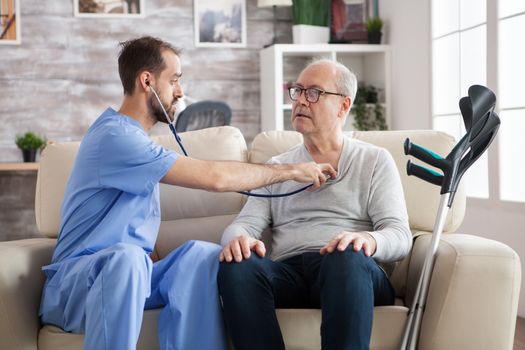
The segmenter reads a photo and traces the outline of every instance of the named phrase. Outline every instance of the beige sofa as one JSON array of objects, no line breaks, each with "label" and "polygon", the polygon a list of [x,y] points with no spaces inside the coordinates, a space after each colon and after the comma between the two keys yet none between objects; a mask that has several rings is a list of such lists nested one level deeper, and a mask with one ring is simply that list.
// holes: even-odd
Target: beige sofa
[{"label": "beige sofa", "polygon": [[[512,349],[515,322],[521,275],[519,259],[516,253],[505,244],[471,235],[445,234],[440,244],[430,288],[429,298],[422,325],[419,349]],[[81,349],[84,336],[66,333],[55,327],[41,325],[37,316],[44,276],[39,268],[49,262],[59,226],[59,211],[66,181],[78,148],[78,143],[55,143],[47,147],[42,155],[36,193],[36,219],[40,232],[49,238],[6,242],[0,243],[0,349],[20,350],[38,349],[42,350]],[[396,306],[375,307],[371,349],[397,349],[407,315],[407,306],[411,303],[424,254],[424,249],[429,242],[428,232],[432,231],[439,200],[439,189],[418,179],[406,176],[405,167],[407,157],[403,154],[402,145],[405,137],[445,155],[454,143],[451,137],[435,131],[394,131],[390,132],[355,132],[352,137],[387,148],[392,154],[398,166],[404,188],[412,231],[417,238],[410,255],[396,266],[391,277],[398,296]],[[240,195],[233,193],[220,194],[161,185],[162,224],[155,251],[161,258],[184,241],[194,239],[219,242],[222,231],[240,209],[245,199]],[[189,154],[198,158],[261,162],[301,141],[301,136],[293,132],[270,132],[257,135],[249,152],[244,139],[238,128],[221,127],[189,132],[181,135]],[[320,349],[320,310],[277,310],[287,349]],[[156,330],[158,310],[150,310],[145,313],[138,349],[158,349]],[[461,224],[465,209],[465,193],[461,188],[446,222],[445,231],[452,232]],[[171,135],[157,137],[158,143],[177,149]]]}]

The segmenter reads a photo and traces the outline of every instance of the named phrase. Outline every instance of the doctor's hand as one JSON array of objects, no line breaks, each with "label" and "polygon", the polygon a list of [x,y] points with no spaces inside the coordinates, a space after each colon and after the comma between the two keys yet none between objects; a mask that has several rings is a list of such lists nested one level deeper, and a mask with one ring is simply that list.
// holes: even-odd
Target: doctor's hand
[{"label": "doctor's hand", "polygon": [[226,244],[220,254],[219,260],[222,262],[231,262],[235,259],[235,262],[240,262],[244,259],[248,259],[251,254],[251,250],[254,250],[260,257],[264,257],[266,251],[265,246],[263,242],[252,237],[244,235],[232,239],[227,245]]},{"label": "doctor's hand", "polygon": [[310,162],[308,163],[304,163],[294,164],[295,170],[293,180],[298,182],[309,183],[313,183],[313,185],[307,190],[311,192],[316,190],[322,186],[326,182],[327,178],[336,179],[337,173],[331,165],[327,163],[320,163]]},{"label": "doctor's hand", "polygon": [[352,245],[355,252],[359,252],[362,248],[366,256],[370,256],[374,254],[376,250],[377,246],[376,240],[374,238],[370,233],[364,231],[358,232],[351,232],[343,231],[334,237],[330,242],[320,249],[320,254],[323,255],[327,253],[331,253],[335,251],[335,250],[342,251],[346,250],[349,245]]}]

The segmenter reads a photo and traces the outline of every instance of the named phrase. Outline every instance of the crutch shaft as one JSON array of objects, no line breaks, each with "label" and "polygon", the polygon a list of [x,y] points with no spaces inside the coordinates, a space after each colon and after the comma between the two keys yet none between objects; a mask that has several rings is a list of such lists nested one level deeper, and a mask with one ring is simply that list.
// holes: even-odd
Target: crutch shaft
[{"label": "crutch shaft", "polygon": [[411,349],[415,349],[420,329],[422,319],[422,315],[426,304],[427,295],[435,259],[435,256],[446,219],[448,211],[448,201],[450,193],[441,194],[441,199],[430,245],[427,250],[423,266],[414,298],[409,314],[405,331],[401,345],[401,350]]}]

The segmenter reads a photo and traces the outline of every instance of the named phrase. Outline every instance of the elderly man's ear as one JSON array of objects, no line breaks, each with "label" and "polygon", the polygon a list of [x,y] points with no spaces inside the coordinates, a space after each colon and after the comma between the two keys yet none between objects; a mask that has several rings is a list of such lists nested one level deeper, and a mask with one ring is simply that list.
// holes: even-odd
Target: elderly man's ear
[{"label": "elderly man's ear", "polygon": [[339,116],[343,116],[347,113],[351,106],[351,101],[350,97],[346,96],[343,101],[339,114]]}]

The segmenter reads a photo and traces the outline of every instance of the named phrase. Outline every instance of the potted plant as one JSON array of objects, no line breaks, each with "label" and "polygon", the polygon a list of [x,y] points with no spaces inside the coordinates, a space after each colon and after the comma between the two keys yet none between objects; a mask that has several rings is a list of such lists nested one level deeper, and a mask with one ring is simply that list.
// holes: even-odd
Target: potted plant
[{"label": "potted plant", "polygon": [[379,91],[374,85],[361,85],[360,83],[356,97],[351,110],[354,117],[353,127],[357,130],[363,131],[374,130],[387,130],[387,126],[384,115],[384,107],[379,101],[378,95]]},{"label": "potted plant", "polygon": [[328,43],[330,32],[329,27],[331,0],[293,0],[293,42],[296,44]]},{"label": "potted plant", "polygon": [[376,16],[377,17],[372,17],[367,19],[366,24],[368,35],[368,43],[375,44],[380,44],[381,40],[382,33],[383,21],[381,18]]},{"label": "potted plant", "polygon": [[43,138],[36,134],[32,132],[27,132],[23,135],[17,135],[15,139],[16,146],[22,150],[23,158],[24,162],[35,162],[36,158],[37,152],[45,146],[46,142],[45,138]]}]

